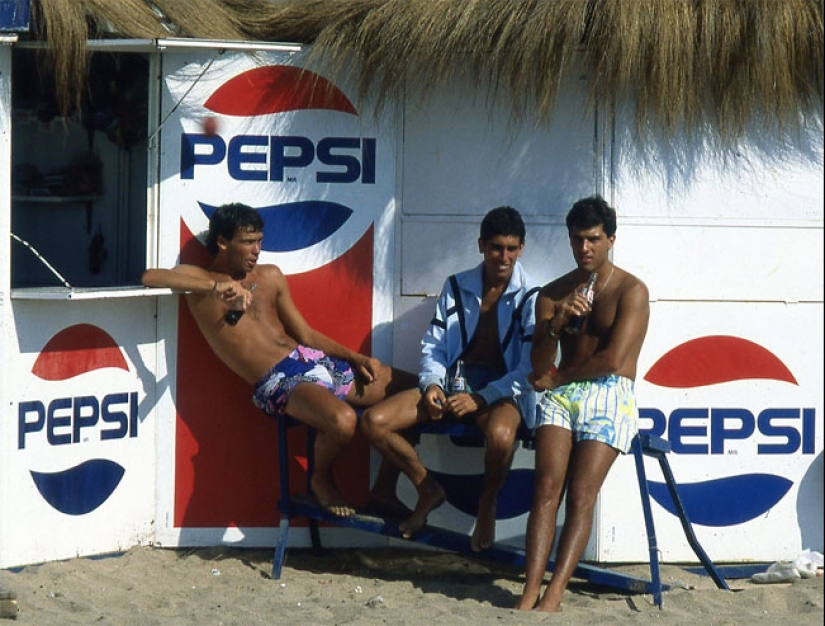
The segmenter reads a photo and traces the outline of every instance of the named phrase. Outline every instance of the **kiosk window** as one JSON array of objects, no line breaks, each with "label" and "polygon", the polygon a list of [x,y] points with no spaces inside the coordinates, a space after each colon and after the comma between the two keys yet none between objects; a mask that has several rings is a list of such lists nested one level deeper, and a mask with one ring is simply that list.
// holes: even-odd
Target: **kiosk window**
[{"label": "kiosk window", "polygon": [[147,127],[149,64],[144,54],[120,52],[96,52],[91,55],[88,79],[81,106],[64,116],[59,112],[54,94],[54,80],[40,57],[42,50],[14,48],[12,59],[12,154],[11,276],[13,288],[65,286],[89,288],[137,285],[146,262],[147,220]]}]

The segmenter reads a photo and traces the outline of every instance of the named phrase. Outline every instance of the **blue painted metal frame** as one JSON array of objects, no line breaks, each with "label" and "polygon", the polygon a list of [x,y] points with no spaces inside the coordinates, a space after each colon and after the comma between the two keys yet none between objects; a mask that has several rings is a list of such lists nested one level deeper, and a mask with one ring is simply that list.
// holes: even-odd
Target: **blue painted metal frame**
[{"label": "blue painted metal frame", "polygon": [[[661,582],[658,549],[643,456],[648,455],[658,460],[690,545],[719,588],[729,589],[725,581],[699,544],[683,506],[666,455],[671,448],[666,440],[643,433],[634,439],[632,449],[635,460],[649,548],[651,581],[579,562],[573,576],[595,584],[632,592],[652,594],[655,606],[662,607],[662,593],[670,587]],[[290,494],[289,471],[288,428],[302,424],[290,418],[279,420],[279,462],[281,495],[278,506],[281,513],[280,530],[273,560],[272,578],[280,578],[285,557],[291,517],[303,517],[309,520],[312,546],[316,550],[321,550],[321,544],[318,522],[357,529],[403,540],[397,526],[398,521],[358,514],[345,518],[338,517],[323,509],[310,497]],[[516,547],[498,544],[480,554],[471,551],[470,539],[467,535],[440,528],[427,526],[408,541],[521,567],[526,564],[525,551]],[[422,433],[437,434],[463,438],[481,438],[480,434],[473,424],[450,422],[431,422],[418,429]],[[307,428],[308,481],[313,469],[313,455],[314,431]],[[531,449],[534,444],[529,432],[521,431],[518,436],[524,446]],[[547,562],[547,571],[553,571],[553,560]]]},{"label": "blue painted metal frame", "polygon": [[19,32],[28,32],[31,26],[30,17],[30,0],[0,0],[0,32],[8,33]]},{"label": "blue painted metal frame", "polygon": [[[279,580],[285,558],[291,517],[303,517],[309,519],[312,547],[317,550],[322,549],[318,524],[322,522],[402,539],[397,527],[398,521],[357,514],[347,518],[338,517],[328,512],[307,496],[295,495],[290,493],[288,428],[302,424],[290,418],[279,420],[279,462],[281,495],[278,506],[281,516],[279,535],[273,559],[272,577]],[[649,435],[640,435],[634,440],[633,448],[648,539],[651,573],[651,581],[583,563],[578,564],[574,577],[596,584],[637,593],[651,593],[655,605],[662,608],[662,592],[670,587],[661,582],[658,551],[643,456],[648,455],[659,460],[666,481],[675,499],[679,500],[676,485],[665,454],[669,449],[669,442]],[[470,539],[467,535],[444,529],[427,526],[408,541],[521,567],[525,565],[525,550],[499,543],[480,555],[471,551]],[[481,437],[474,425],[454,422],[433,422],[422,427],[419,432],[465,438]],[[720,588],[728,589],[725,582],[701,548],[679,501],[676,506],[689,541],[705,567]],[[308,480],[312,473],[314,430],[307,429]],[[532,448],[533,441],[528,432],[522,430],[518,436],[525,447]],[[549,559],[546,570],[553,571],[554,563]]]},{"label": "blue painted metal frame", "polygon": [[[647,524],[647,517],[650,513],[650,500],[643,465],[641,460],[642,454],[657,459],[669,492],[673,501],[679,518],[689,544],[709,575],[720,589],[729,590],[728,585],[702,547],[699,542],[678,492],[676,482],[666,455],[670,450],[669,442],[661,438],[646,434],[641,434],[634,441],[634,448],[640,485],[644,492],[642,497]],[[653,533],[653,546],[651,550],[651,559],[653,559],[653,548],[655,544],[655,533]],[[648,525],[649,531],[653,529],[652,516]]]}]

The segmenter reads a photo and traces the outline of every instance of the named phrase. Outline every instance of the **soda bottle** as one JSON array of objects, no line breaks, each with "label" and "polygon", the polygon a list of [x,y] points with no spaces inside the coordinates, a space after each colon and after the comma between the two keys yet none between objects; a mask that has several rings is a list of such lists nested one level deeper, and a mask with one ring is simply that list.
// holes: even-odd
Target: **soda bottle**
[{"label": "soda bottle", "polygon": [[466,389],[466,384],[463,360],[459,359],[456,363],[456,366],[454,374],[449,383],[449,394],[465,393]]},{"label": "soda bottle", "polygon": [[225,323],[231,326],[235,326],[243,315],[244,314],[243,305],[243,297],[239,296],[235,301],[232,308],[231,308],[225,313],[224,318]]},{"label": "soda bottle", "polygon": [[[594,295],[595,287],[598,277],[597,273],[593,272],[589,277],[587,282],[582,289],[580,293],[587,299],[588,304],[592,306]],[[586,315],[582,315],[572,316],[565,329],[567,333],[576,335],[580,333]]]},{"label": "soda bottle", "polygon": [[[244,300],[243,296],[237,296],[233,305],[225,314],[223,320],[230,326],[235,326],[238,322],[245,312],[243,308]],[[254,291],[258,285],[254,282],[249,288],[250,292]]]}]

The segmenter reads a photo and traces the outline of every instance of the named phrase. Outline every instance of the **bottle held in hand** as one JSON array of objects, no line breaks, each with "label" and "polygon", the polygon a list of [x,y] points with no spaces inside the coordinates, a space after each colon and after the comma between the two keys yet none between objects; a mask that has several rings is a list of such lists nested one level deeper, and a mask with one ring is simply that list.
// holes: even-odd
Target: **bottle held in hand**
[{"label": "bottle held in hand", "polygon": [[462,393],[466,392],[466,383],[463,360],[459,359],[456,363],[456,367],[455,372],[449,383],[449,393],[452,394]]},{"label": "bottle held in hand", "polygon": [[[223,319],[228,326],[235,326],[244,314],[244,297],[241,295],[236,297],[235,301],[230,309],[225,314]],[[258,284],[253,283],[248,290],[251,292],[255,290]]]},{"label": "bottle held in hand", "polygon": [[[594,298],[595,287],[598,277],[597,273],[593,272],[589,277],[587,282],[580,293],[587,299],[589,305],[592,305]],[[565,329],[567,333],[577,335],[580,333],[587,314],[571,317]]]},{"label": "bottle held in hand", "polygon": [[244,314],[243,305],[243,297],[239,296],[231,308],[225,313],[224,318],[225,323],[231,326],[235,326],[243,315]]}]

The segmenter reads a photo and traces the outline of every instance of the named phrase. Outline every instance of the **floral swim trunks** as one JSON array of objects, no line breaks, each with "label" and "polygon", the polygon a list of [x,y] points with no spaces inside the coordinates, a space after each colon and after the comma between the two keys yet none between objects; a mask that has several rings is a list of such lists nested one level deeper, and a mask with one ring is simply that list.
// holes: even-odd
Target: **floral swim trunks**
[{"label": "floral swim trunks", "polygon": [[287,401],[294,388],[300,383],[312,383],[328,389],[339,399],[344,400],[353,383],[353,373],[349,364],[343,360],[327,355],[322,351],[299,345],[295,350],[271,368],[255,386],[253,402],[256,406],[272,417],[283,416]]},{"label": "floral swim trunks", "polygon": [[575,382],[547,391],[540,396],[536,427],[552,425],[571,430],[575,441],[590,440],[600,441],[626,454],[638,430],[638,414],[636,405],[633,380],[613,374],[592,380]]}]

